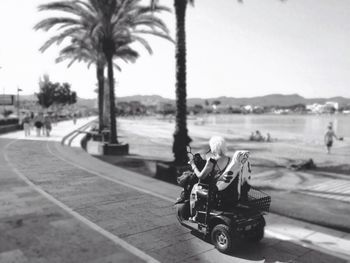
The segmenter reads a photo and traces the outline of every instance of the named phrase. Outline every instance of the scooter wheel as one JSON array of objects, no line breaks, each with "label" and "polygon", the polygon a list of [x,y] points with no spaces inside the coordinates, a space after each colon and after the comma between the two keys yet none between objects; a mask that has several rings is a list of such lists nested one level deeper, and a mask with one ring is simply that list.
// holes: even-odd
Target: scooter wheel
[{"label": "scooter wheel", "polygon": [[187,220],[190,216],[190,211],[189,202],[184,202],[186,203],[180,203],[175,205],[176,207],[176,215],[178,220],[180,221]]},{"label": "scooter wheel", "polygon": [[215,226],[211,232],[211,237],[212,243],[219,251],[223,253],[227,253],[231,251],[232,250],[233,242],[233,238],[231,232],[230,234],[230,229],[227,225],[223,224],[219,224]]},{"label": "scooter wheel", "polygon": [[252,237],[248,240],[252,242],[257,242],[261,241],[264,237],[264,230],[266,223],[265,224],[265,220],[262,216],[259,224],[256,228],[252,230],[253,232],[253,234]]}]

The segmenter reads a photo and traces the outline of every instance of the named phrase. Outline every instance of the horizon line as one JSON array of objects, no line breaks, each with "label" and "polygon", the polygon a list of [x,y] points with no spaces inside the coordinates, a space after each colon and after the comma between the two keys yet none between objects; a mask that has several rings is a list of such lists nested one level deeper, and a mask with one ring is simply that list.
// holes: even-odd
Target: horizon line
[{"label": "horizon line", "polygon": [[[305,99],[327,99],[338,98],[340,97],[346,99],[350,99],[350,97],[346,97],[341,95],[339,95],[328,97],[305,97],[299,94],[295,93],[289,94],[275,93],[271,93],[269,94],[256,96],[248,97],[237,97],[222,95],[214,97],[188,97],[185,99],[196,99],[209,100],[223,98],[244,99],[249,99],[262,97],[271,96],[297,96],[301,97]],[[154,96],[158,96],[164,99],[171,100],[175,100],[175,98],[163,97],[162,95],[156,94],[133,94],[135,95],[116,96],[116,98],[121,98],[137,96],[149,97]],[[96,93],[96,97],[85,97],[79,96],[77,93],[77,97],[81,99],[86,99],[88,100],[97,99],[97,95]],[[18,94],[21,96],[35,96],[35,92],[31,94]],[[6,95],[12,95],[16,96],[16,94],[3,94]]]}]

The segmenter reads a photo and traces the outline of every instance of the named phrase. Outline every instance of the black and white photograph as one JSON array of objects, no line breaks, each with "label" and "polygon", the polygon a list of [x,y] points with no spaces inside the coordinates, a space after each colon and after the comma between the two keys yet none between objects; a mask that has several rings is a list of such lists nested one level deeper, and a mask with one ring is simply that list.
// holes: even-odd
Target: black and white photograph
[{"label": "black and white photograph", "polygon": [[230,263],[350,263],[350,0],[32,0],[0,0],[0,263]]}]

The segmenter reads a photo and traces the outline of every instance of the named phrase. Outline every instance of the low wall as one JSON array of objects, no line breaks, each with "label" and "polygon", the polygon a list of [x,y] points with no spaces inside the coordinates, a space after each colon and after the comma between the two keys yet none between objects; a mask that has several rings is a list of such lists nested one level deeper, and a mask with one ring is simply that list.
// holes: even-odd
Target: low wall
[{"label": "low wall", "polygon": [[16,131],[20,129],[20,125],[16,124],[12,124],[8,125],[1,125],[0,128],[0,134],[8,133],[9,132]]}]

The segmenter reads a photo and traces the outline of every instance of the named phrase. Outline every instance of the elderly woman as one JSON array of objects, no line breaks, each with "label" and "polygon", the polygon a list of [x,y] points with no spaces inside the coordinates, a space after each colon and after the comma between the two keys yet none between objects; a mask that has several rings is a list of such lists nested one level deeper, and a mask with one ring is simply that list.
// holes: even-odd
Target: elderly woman
[{"label": "elderly woman", "polygon": [[[201,183],[211,184],[215,182],[223,173],[230,162],[231,158],[226,155],[226,144],[224,138],[219,136],[213,136],[209,141],[210,150],[210,154],[207,159],[206,163],[204,167],[200,172],[191,158],[190,163],[195,174],[199,179]],[[192,216],[195,214],[194,208],[197,200],[197,192],[200,188],[197,183],[193,188],[191,193],[190,202],[190,212]]]},{"label": "elderly woman", "polygon": [[[242,150],[235,151],[232,157],[232,159],[226,155],[226,144],[224,139],[218,136],[214,136],[209,140],[210,150],[211,153],[203,169],[199,171],[194,162],[190,159],[190,163],[195,174],[199,179],[201,183],[210,184],[211,186],[215,186],[220,202],[220,207],[225,208],[231,206],[240,199],[245,199],[250,188],[250,174],[251,172],[249,158],[250,152]],[[194,217],[191,219],[195,221],[195,207],[197,199],[197,192],[202,188],[197,183],[192,190],[190,198],[190,214]]]},{"label": "elderly woman", "polygon": [[190,163],[194,172],[199,179],[203,182],[204,181],[208,182],[212,179],[211,175],[216,175],[225,170],[230,161],[230,157],[226,156],[226,144],[224,138],[220,136],[214,136],[209,140],[210,152],[208,158],[204,167],[200,172],[191,158]]}]

